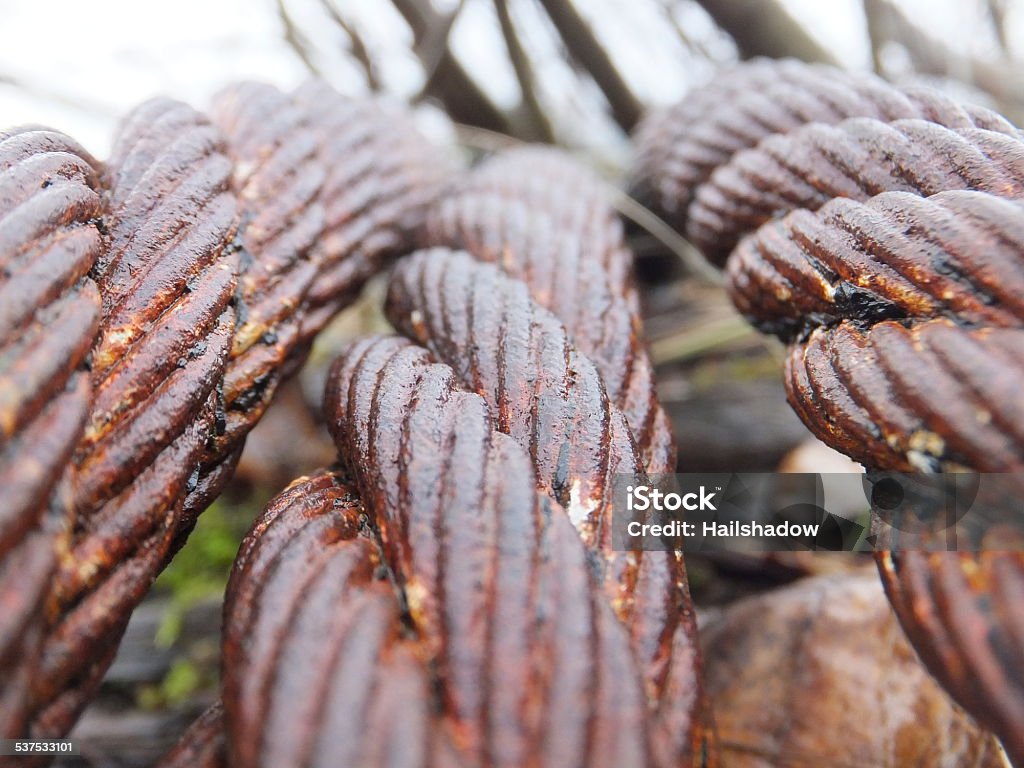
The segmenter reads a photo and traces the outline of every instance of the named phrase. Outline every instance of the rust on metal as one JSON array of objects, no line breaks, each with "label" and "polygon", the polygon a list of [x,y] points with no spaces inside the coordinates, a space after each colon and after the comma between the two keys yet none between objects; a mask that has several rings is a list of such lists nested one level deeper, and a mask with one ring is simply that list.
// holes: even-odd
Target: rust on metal
[{"label": "rust on metal", "polygon": [[188,529],[231,477],[247,435],[272,401],[298,343],[307,294],[321,266],[312,253],[324,226],[324,211],[320,196],[326,173],[318,159],[319,139],[306,114],[290,96],[267,84],[241,83],[226,88],[215,96],[210,118],[227,138],[227,153],[233,164],[231,186],[238,200],[240,223],[235,245],[239,250],[237,321],[222,384],[223,419],[204,453],[200,478],[186,500],[183,526]]},{"label": "rust on metal", "polygon": [[851,322],[813,332],[807,342],[792,347],[786,366],[786,384],[791,404],[807,425],[825,442],[873,468],[930,471],[968,468],[980,471],[1003,472],[1024,470],[1024,436],[1019,385],[1024,368],[1024,330],[1017,328],[965,329],[943,318],[910,324],[886,321],[865,329]]},{"label": "rust on metal", "polygon": [[675,471],[675,451],[670,424],[654,393],[654,373],[643,336],[638,295],[633,280],[633,256],[625,242],[622,224],[613,208],[607,186],[595,174],[556,149],[522,148],[499,153],[456,180],[451,191],[430,208],[424,232],[424,243],[466,250],[478,259],[493,263],[526,284],[534,300],[560,318],[573,344],[594,362],[604,381],[610,400],[625,414],[648,470],[653,473]]},{"label": "rust on metal", "polygon": [[1024,197],[1024,142],[1007,134],[975,128],[954,130],[926,120],[899,120],[887,123],[873,118],[854,118],[835,125],[813,123],[790,132],[770,136],[753,148],[737,153],[698,188],[690,212],[687,232],[690,240],[715,263],[723,263],[741,238],[765,223],[795,210],[817,210],[835,197],[863,201],[887,191],[906,191],[925,197],[949,190],[970,189],[1008,198]]},{"label": "rust on metal", "polygon": [[326,173],[322,194],[325,217],[324,231],[310,255],[322,266],[308,296],[308,307],[303,316],[301,336],[306,347],[337,311],[354,300],[364,283],[392,258],[411,250],[426,214],[427,205],[439,194],[451,172],[445,154],[421,135],[407,112],[382,100],[344,98],[322,80],[311,80],[292,95],[297,105],[308,113],[307,120],[319,139],[318,162]]},{"label": "rust on metal", "polygon": [[35,733],[41,736],[65,733],[103,674],[131,612],[163,564],[180,520],[184,495],[196,478],[200,457],[224,410],[219,389],[234,330],[237,254],[230,244],[236,229],[236,201],[229,188],[231,167],[220,132],[189,106],[167,100],[154,100],[139,107],[125,120],[102,178],[105,188],[103,225],[110,242],[92,269],[103,301],[99,336],[90,356],[94,398],[75,457],[75,517],[69,550],[63,554],[50,599],[55,623],[46,639],[41,671],[34,683]]},{"label": "rust on metal", "polygon": [[[887,122],[902,119],[922,119],[955,129],[981,128],[1019,137],[1017,129],[999,115],[983,108],[963,104],[934,90],[921,88],[900,89],[870,74],[845,72],[825,65],[808,65],[797,61],[757,59],[725,71],[675,105],[654,113],[642,122],[636,132],[637,156],[634,171],[634,193],[680,232],[686,232],[694,197],[716,169],[727,164],[738,152],[756,147],[762,140],[775,134],[786,134],[810,123],[836,124],[848,118],[865,117]],[[711,252],[719,265],[727,253]]]},{"label": "rust on metal", "polygon": [[969,326],[1020,326],[1024,320],[1024,264],[1020,261],[1024,242],[1024,200],[1011,200],[980,192],[951,191],[924,198],[908,193],[893,192],[880,194],[863,203],[838,197],[817,212],[796,211],[779,222],[766,225],[738,246],[728,266],[729,292],[737,308],[762,328],[790,336],[804,328],[833,324],[844,319],[875,323],[883,319],[946,317]]},{"label": "rust on metal", "polygon": [[204,712],[188,727],[175,746],[157,764],[157,768],[227,768],[222,704],[218,701]]},{"label": "rust on metal", "polygon": [[[327,407],[332,431],[379,526],[383,549],[403,592],[410,619],[435,661],[442,699],[468,763],[526,764],[530,760],[560,764],[618,765],[653,761],[655,729],[650,721],[641,672],[634,662],[627,630],[617,619],[600,583],[594,580],[586,550],[564,510],[535,488],[537,481],[529,456],[512,438],[493,430],[488,405],[482,396],[462,390],[452,368],[434,361],[428,351],[399,338],[384,337],[356,343],[335,365],[328,387]],[[559,615],[558,622],[544,621],[543,616]]]},{"label": "rust on metal", "polygon": [[1024,679],[1020,676],[1024,665],[1024,638],[1020,596],[1024,591],[1024,555],[1019,552],[986,551],[978,553],[905,551],[880,553],[878,564],[889,599],[906,633],[930,671],[950,693],[981,725],[992,730],[1000,739],[1013,764],[1024,762]]},{"label": "rust on metal", "polygon": [[525,284],[493,265],[476,261],[469,254],[440,248],[416,253],[395,267],[385,309],[394,326],[430,351],[437,360],[451,366],[460,387],[485,397],[493,428],[512,437],[530,455],[541,489],[564,509],[589,548],[599,554],[609,596],[619,615],[630,628],[652,692],[660,699],[672,674],[668,667],[678,662],[694,670],[698,661],[690,653],[675,646],[693,642],[694,629],[682,560],[668,552],[615,552],[612,543],[612,503],[616,476],[644,476],[643,466],[622,414],[607,398],[595,365],[571,343],[567,332],[557,318],[533,301]]},{"label": "rust on metal", "polygon": [[5,494],[0,514],[0,691],[0,738],[15,738],[26,734],[30,709],[28,691],[37,674],[46,623],[45,602],[60,550],[65,549],[72,515],[69,461],[84,429],[92,391],[86,366],[99,324],[100,302],[97,286],[87,275],[103,249],[103,237],[95,222],[101,211],[97,162],[71,138],[47,128],[30,126],[0,132],[0,486]]},{"label": "rust on metal", "polygon": [[[641,128],[640,186],[655,206],[720,264],[726,257],[730,293],[739,310],[761,328],[791,342],[785,381],[791,405],[817,437],[875,470],[1018,472],[1024,468],[1024,403],[1019,386],[1024,372],[1024,147],[1019,130],[997,115],[925,90],[897,90],[876,80],[797,64],[757,62],[730,72]],[[933,674],[971,715],[1001,738],[1012,761],[1024,764],[1024,680],[1020,676],[1024,646],[1021,612],[1024,560],[1017,552],[885,552],[877,556],[889,597],[910,640]]]}]

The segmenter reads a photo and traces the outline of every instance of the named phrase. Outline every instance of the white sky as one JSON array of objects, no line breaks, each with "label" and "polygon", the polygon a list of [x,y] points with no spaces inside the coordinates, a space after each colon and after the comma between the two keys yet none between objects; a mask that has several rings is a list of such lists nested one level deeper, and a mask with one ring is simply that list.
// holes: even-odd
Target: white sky
[{"label": "white sky", "polygon": [[[0,0],[0,126],[39,121],[70,132],[101,158],[106,153],[118,118],[144,98],[159,94],[182,98],[202,108],[217,89],[234,80],[253,77],[288,88],[306,76],[306,69],[283,40],[275,0],[178,0],[168,3],[133,0]],[[710,77],[711,69],[703,60],[687,54],[659,9],[662,0],[576,0],[586,15],[596,23],[599,34],[612,45],[618,63],[641,97],[654,103],[675,100],[693,83]],[[381,74],[389,89],[406,97],[418,90],[422,76],[418,62],[408,49],[409,33],[386,0],[332,0],[352,20],[380,54]],[[506,106],[516,103],[518,89],[488,0],[468,0],[453,34],[454,46],[469,68],[488,84],[496,101]],[[533,1],[511,3],[527,45],[542,63],[545,93],[569,126],[580,124],[592,94],[575,86],[569,69],[559,62],[554,34]],[[868,51],[860,0],[782,0],[807,26],[849,66],[866,66]],[[995,45],[980,10],[985,0],[898,0],[922,27],[961,50],[985,53]],[[359,72],[342,53],[345,35],[330,22],[318,0],[287,0],[291,13],[315,49],[314,61],[342,91],[357,92],[364,88]],[[730,56],[730,47],[698,9],[682,19],[689,33],[721,59]],[[1024,0],[1017,0],[1013,26],[1017,43],[1024,43]],[[591,139],[603,142],[608,133],[597,130]]]}]

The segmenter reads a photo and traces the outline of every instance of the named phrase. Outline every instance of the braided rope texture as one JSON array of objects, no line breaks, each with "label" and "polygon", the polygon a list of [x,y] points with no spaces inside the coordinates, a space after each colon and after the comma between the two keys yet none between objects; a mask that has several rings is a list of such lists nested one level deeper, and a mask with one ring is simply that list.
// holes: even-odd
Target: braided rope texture
[{"label": "braided rope texture", "polygon": [[[808,124],[834,125],[850,118],[868,118],[885,122],[907,119],[924,120],[954,130],[983,129],[1019,138],[1019,132],[1008,121],[988,109],[962,104],[932,89],[899,89],[872,75],[849,73],[824,65],[807,65],[797,61],[757,59],[725,71],[672,107],[654,112],[637,127],[633,193],[696,243],[709,246],[705,254],[719,265],[728,255],[728,244],[715,239],[736,236],[726,220],[716,230],[710,220],[717,201],[709,190],[702,205],[695,202],[706,183],[728,199],[731,181],[746,174],[745,183],[760,188],[769,207],[775,182],[759,173],[764,168],[748,156],[716,184],[711,178],[745,151],[754,149],[768,137],[788,134]],[[816,163],[815,174],[860,173],[853,160],[883,165],[889,161],[881,147],[873,159],[850,136],[841,150],[850,166],[829,167],[828,147],[841,148],[843,137],[831,137],[816,154],[812,144],[800,151],[810,151]],[[740,217],[745,213],[742,189],[728,202],[740,209],[732,215]],[[805,183],[814,187],[817,177],[804,178]],[[887,137],[889,145],[898,143]]]},{"label": "braided rope texture", "polygon": [[595,364],[574,346],[559,320],[533,300],[527,285],[467,253],[433,248],[402,260],[392,275],[386,309],[394,325],[410,337],[380,336],[357,340],[334,364],[327,384],[324,411],[346,469],[325,470],[297,481],[270,503],[242,543],[227,589],[224,625],[223,756],[215,759],[215,726],[194,725],[165,764],[194,754],[235,765],[712,765],[708,722],[699,682],[694,625],[682,564],[673,553],[616,553],[611,549],[609,517],[612,475],[644,472],[639,452],[622,412],[611,402]]},{"label": "braided rope texture", "polygon": [[34,695],[44,706],[33,727],[40,735],[66,732],[106,668],[94,661],[109,654],[121,635],[130,614],[163,564],[181,514],[181,501],[214,424],[221,380],[235,323],[234,299],[238,255],[228,247],[237,226],[235,200],[228,190],[230,166],[220,133],[191,107],[161,99],[142,105],[126,119],[104,173],[106,193],[104,223],[110,243],[93,268],[104,304],[99,338],[92,352],[93,401],[84,433],[75,453],[75,521],[71,546],[52,585],[59,618],[47,637],[41,673],[34,682]]},{"label": "braided rope texture", "polygon": [[99,326],[100,295],[88,274],[103,248],[103,237],[95,222],[101,209],[97,163],[70,137],[44,128],[28,127],[0,132],[0,485],[5,493],[0,515],[0,693],[0,737],[15,738],[27,729],[29,685],[38,673],[45,623],[44,602],[60,550],[66,547],[72,512],[69,463],[84,428],[92,392],[85,361]]},{"label": "braided rope texture", "polygon": [[188,727],[175,747],[157,763],[157,768],[227,768],[226,762],[222,704],[219,701],[210,707]]},{"label": "braided rope texture", "polygon": [[532,459],[542,490],[562,506],[590,549],[601,556],[609,598],[633,634],[637,654],[645,669],[649,692],[659,699],[675,661],[685,666],[696,661],[687,653],[674,659],[675,642],[694,629],[687,615],[689,599],[678,591],[678,584],[686,581],[681,561],[664,552],[614,552],[611,537],[611,513],[614,476],[643,474],[643,465],[621,412],[609,401],[595,365],[569,342],[567,330],[532,299],[525,285],[492,265],[477,263],[466,253],[439,249],[415,254],[400,263],[393,274],[385,310],[393,325],[454,369],[461,386],[484,397],[494,417],[494,428],[513,437]]},{"label": "braided rope texture", "polygon": [[675,470],[675,448],[670,424],[655,395],[653,368],[645,346],[638,294],[633,281],[633,255],[625,243],[622,224],[612,207],[607,187],[593,172],[555,149],[521,148],[497,154],[462,176],[451,191],[430,209],[424,231],[426,244],[466,250],[476,258],[493,263],[527,284],[535,301],[556,315],[566,327],[573,344],[595,362],[612,402],[624,413],[638,444],[646,468],[654,474]]},{"label": "braided rope texture", "polygon": [[[0,364],[0,479],[16,493],[0,522],[0,588],[12,610],[0,622],[0,661],[4,732],[47,738],[66,734],[97,689],[135,606],[230,476],[249,431],[262,415],[282,378],[299,368],[316,333],[392,252],[409,246],[444,173],[445,161],[392,107],[347,101],[321,83],[308,84],[291,94],[247,82],[216,97],[213,122],[184,104],[160,98],[142,105],[123,122],[111,156],[102,168],[70,139],[42,128],[0,133],[0,234],[3,257]],[[349,258],[358,263],[344,285],[335,280],[311,299],[317,278],[345,269]],[[342,169],[324,164],[324,158],[348,152],[359,157]],[[344,137],[333,131],[342,112],[351,123]],[[325,250],[321,235],[347,233]],[[348,197],[358,174],[361,198]],[[352,138],[361,130],[373,141]]]},{"label": "braided rope texture", "polygon": [[[729,73],[640,130],[642,188],[717,264],[724,262],[733,303],[757,326],[790,342],[785,377],[790,404],[816,436],[873,469],[1014,472],[1024,469],[1024,406],[1019,383],[1024,373],[1024,332],[1021,300],[1024,270],[1024,146],[1020,132],[996,114],[923,91],[900,91],[878,81],[791,63],[757,62]],[[877,557],[889,597],[912,643],[930,669],[962,706],[1000,737],[1015,764],[1024,764],[1024,681],[1021,676],[1024,557],[1020,552],[883,552]]]}]

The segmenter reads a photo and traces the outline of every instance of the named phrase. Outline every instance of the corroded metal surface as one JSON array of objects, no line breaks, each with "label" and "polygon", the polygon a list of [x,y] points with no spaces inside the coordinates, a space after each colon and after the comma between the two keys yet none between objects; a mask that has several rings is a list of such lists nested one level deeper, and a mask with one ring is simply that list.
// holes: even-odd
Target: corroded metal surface
[{"label": "corroded metal surface", "polygon": [[963,325],[1012,327],[1024,324],[1024,262],[1024,201],[1008,200],[980,192],[951,191],[924,198],[907,193],[883,193],[864,203],[836,198],[816,213],[796,211],[779,222],[766,225],[737,248],[728,266],[730,293],[738,309],[762,327],[788,336],[802,328],[833,324],[843,319],[873,322],[889,318],[948,317]]},{"label": "corroded metal surface", "polygon": [[659,722],[657,702],[650,702],[630,645],[628,629],[619,620],[600,583],[593,581],[588,555],[564,510],[545,494],[534,491],[537,480],[528,455],[513,439],[494,430],[486,399],[461,389],[454,369],[434,361],[428,351],[399,338],[382,337],[356,343],[334,366],[327,390],[329,425],[379,529],[383,552],[402,590],[410,621],[435,660],[443,705],[456,735],[455,745],[467,764],[552,764],[556,765],[699,764],[699,749],[694,754],[690,718],[696,686],[680,691],[683,701],[666,704],[678,729],[671,732]]},{"label": "corroded metal surface", "polygon": [[56,623],[47,637],[41,672],[34,682],[33,695],[37,711],[33,729],[39,736],[65,733],[105,669],[130,614],[162,566],[179,522],[184,495],[197,475],[200,456],[224,409],[219,389],[235,325],[234,297],[238,255],[229,245],[236,229],[236,202],[228,187],[231,167],[220,132],[189,106],[158,99],[136,109],[123,125],[103,178],[106,189],[104,223],[110,242],[93,269],[103,299],[100,334],[92,353],[93,402],[82,439],[75,452],[75,521],[69,550],[63,554],[50,597]]},{"label": "corroded metal surface", "polygon": [[951,694],[977,721],[997,734],[1014,764],[1024,764],[1024,680],[1024,636],[1020,602],[1024,593],[1024,556],[1019,552],[964,553],[907,551],[882,553],[878,560],[886,591],[904,629],[928,668]]},{"label": "corroded metal surface", "polygon": [[682,560],[670,552],[615,552],[612,543],[612,497],[616,475],[643,476],[643,468],[621,412],[609,402],[594,364],[573,346],[559,320],[532,300],[525,284],[505,274],[498,266],[475,261],[468,253],[436,249],[416,253],[395,267],[385,310],[396,327],[452,368],[461,387],[485,397],[494,429],[509,435],[530,455],[541,489],[562,506],[589,548],[599,554],[609,597],[621,619],[629,626],[651,695],[662,700],[673,675],[689,675],[687,697],[698,692],[693,640],[695,631]]},{"label": "corroded metal surface", "polygon": [[816,213],[797,211],[741,243],[729,264],[732,295],[738,307],[758,324],[797,341],[788,358],[786,382],[792,405],[807,425],[826,442],[872,467],[934,470],[959,466],[985,471],[1010,471],[1024,467],[1019,381],[1024,353],[1024,268],[1024,203],[977,192],[955,191],[922,198],[906,193],[885,193],[863,203],[838,198]]},{"label": "corroded metal surface", "polygon": [[164,756],[157,764],[157,768],[227,768],[223,716],[223,707],[219,701],[209,708],[189,726],[173,749]]},{"label": "corroded metal surface", "polygon": [[0,486],[4,494],[0,517],[0,737],[11,738],[23,735],[27,726],[29,685],[37,672],[45,626],[44,602],[60,549],[64,549],[72,512],[68,466],[86,421],[92,388],[84,365],[99,325],[100,297],[95,284],[87,275],[103,248],[103,237],[94,223],[100,212],[97,164],[77,143],[65,135],[38,126],[0,132]]},{"label": "corroded metal surface", "polygon": [[[717,262],[728,258],[729,289],[735,304],[757,325],[792,342],[785,373],[790,404],[823,441],[875,469],[1017,472],[1024,469],[1024,401],[1019,387],[1024,371],[1024,148],[1019,131],[995,114],[957,104],[929,91],[898,91],[873,81],[800,65],[759,62],[737,70],[641,129],[641,171],[653,200]],[[1022,559],[1018,553],[882,552],[878,562],[900,621],[924,662],[960,704],[1002,739],[1012,759],[1024,765],[1024,682],[1019,673],[1024,645]]]},{"label": "corroded metal surface", "polygon": [[343,765],[424,764],[442,735],[426,728],[433,714],[426,669],[400,617],[401,605],[382,565],[374,532],[366,525],[359,501],[349,483],[339,473],[323,471],[297,481],[270,503],[244,540],[231,577],[225,603],[224,680],[225,725],[231,766],[278,765],[311,766]]},{"label": "corroded metal surface", "polygon": [[612,206],[606,185],[597,176],[562,152],[552,149],[524,148],[503,152],[463,175],[449,192],[430,209],[423,239],[428,244],[463,249],[479,259],[493,263],[526,283],[534,300],[557,316],[565,326],[574,345],[593,360],[604,381],[609,397],[627,417],[647,468],[652,472],[674,471],[675,455],[670,425],[654,394],[654,373],[643,338],[638,296],[633,281],[633,257],[624,240],[622,226]]},{"label": "corroded metal surface", "polygon": [[293,97],[298,106],[307,111],[309,123],[317,135],[319,144],[318,162],[326,172],[322,195],[325,212],[325,228],[311,254],[322,266],[308,297],[309,306],[303,317],[301,335],[306,346],[338,310],[351,302],[367,279],[377,272],[390,258],[410,250],[423,221],[428,203],[438,195],[451,171],[444,152],[420,135],[407,112],[382,100],[355,100],[342,97],[323,81],[313,80],[298,88]]},{"label": "corroded metal surface", "polygon": [[790,402],[807,425],[825,442],[874,468],[928,471],[963,468],[997,472],[1024,470],[1024,425],[1020,385],[1024,371],[1024,331],[1019,328],[966,329],[942,318],[910,325],[889,321],[864,329],[851,322],[813,332],[807,342],[793,347],[786,365],[786,381]]},{"label": "corroded metal surface", "polygon": [[397,264],[391,280],[385,312],[395,327],[453,368],[462,387],[484,396],[495,418],[494,428],[512,436],[531,456],[542,487],[568,514],[589,546],[611,552],[611,509],[614,475],[644,471],[622,413],[610,402],[595,364],[570,342],[566,329],[556,317],[533,301],[525,283],[507,276],[497,266],[477,262],[468,253],[438,248],[419,252]]},{"label": "corroded metal surface", "polygon": [[298,344],[306,296],[321,266],[313,251],[324,226],[324,210],[320,198],[326,171],[319,161],[320,142],[305,113],[290,96],[267,84],[241,83],[221,91],[215,98],[210,117],[227,137],[227,152],[234,165],[230,184],[239,201],[240,225],[234,246],[239,248],[238,317],[222,385],[223,421],[204,452],[200,479],[186,499],[183,526],[189,530],[199,514],[217,497],[232,474],[247,435],[272,401]]},{"label": "corroded metal surface", "polygon": [[[198,514],[219,494],[237,464],[247,433],[261,417],[281,380],[301,365],[313,336],[385,261],[410,244],[447,172],[445,159],[415,131],[407,114],[379,103],[344,99],[321,83],[310,83],[288,96],[267,85],[240,84],[217,96],[213,124],[184,104],[155,99],[126,119],[104,173],[72,140],[41,129],[0,134],[0,235],[5,269],[0,284],[0,429],[0,480],[15,493],[0,524],[0,588],[10,609],[0,627],[0,670],[10,666],[12,686],[1,689],[4,733],[24,732],[27,706],[33,734],[43,737],[65,734],[98,686],[132,610],[191,529]],[[41,642],[44,595],[49,626]]]},{"label": "corroded metal surface", "polygon": [[[687,230],[691,204],[701,185],[708,181],[715,169],[728,163],[737,152],[754,147],[769,135],[788,133],[808,123],[834,124],[855,116],[887,121],[916,117],[954,129],[982,128],[1017,137],[1018,131],[1001,116],[982,108],[963,105],[931,89],[899,89],[872,75],[849,73],[822,65],[808,65],[795,61],[754,60],[723,73],[669,109],[653,114],[636,130],[637,158],[634,173],[637,194],[682,233]],[[717,260],[728,254],[712,253]]]},{"label": "corroded metal surface", "polygon": [[868,572],[802,579],[792,586],[733,603],[702,628],[709,691],[714,703],[726,764],[735,768],[767,768],[777,766],[869,766],[884,768],[957,766],[961,768],[1002,768],[1005,764],[994,739],[956,707],[915,656],[893,616],[876,575]]},{"label": "corroded metal surface", "polygon": [[974,189],[1009,198],[1024,197],[1024,142],[1003,133],[972,128],[955,131],[925,120],[901,120],[888,123],[868,118],[854,118],[833,126],[816,122],[785,134],[774,134],[751,149],[738,152],[698,188],[689,215],[687,235],[711,260],[722,264],[743,235],[753,232],[762,224],[797,209],[816,210],[835,197],[864,201],[885,191],[904,191],[926,196],[949,190]]}]

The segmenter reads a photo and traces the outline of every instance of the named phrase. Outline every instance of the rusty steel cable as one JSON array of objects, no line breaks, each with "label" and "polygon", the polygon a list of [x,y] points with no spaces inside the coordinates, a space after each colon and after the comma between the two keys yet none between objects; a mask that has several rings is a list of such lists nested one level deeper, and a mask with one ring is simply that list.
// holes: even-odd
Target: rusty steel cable
[{"label": "rusty steel cable", "polygon": [[[983,129],[1017,137],[1020,132],[1006,120],[990,110],[961,103],[934,90],[922,88],[897,88],[872,75],[848,73],[825,65],[808,65],[795,61],[754,60],[724,72],[671,107],[655,112],[637,128],[633,192],[680,232],[687,232],[697,241],[710,238],[704,220],[692,221],[693,205],[699,191],[717,169],[727,165],[740,152],[754,148],[767,137],[791,132],[809,123],[836,124],[848,118],[871,118],[886,122],[904,119],[922,119],[955,130]],[[728,254],[728,248],[714,247],[706,255],[720,265]]]},{"label": "rusty steel cable", "polygon": [[[643,467],[623,416],[608,399],[595,365],[570,343],[567,331],[556,318],[533,301],[525,284],[503,273],[496,265],[477,262],[466,252],[435,249],[416,253],[397,265],[391,280],[385,312],[396,328],[425,347],[439,360],[453,367],[461,386],[484,397],[493,415],[494,428],[513,437],[532,459],[541,489],[563,507],[588,547],[600,555],[610,599],[631,631],[651,695],[660,700],[675,660],[677,631],[681,642],[694,636],[688,596],[678,586],[685,581],[682,564],[673,554],[662,552],[616,552],[613,547],[612,508],[616,478],[643,476]],[[696,658],[684,654],[683,664],[695,667]]]},{"label": "rusty steel cable", "polygon": [[1024,764],[1024,620],[1021,615],[1021,596],[1024,592],[1024,559],[1019,552],[933,552],[910,550],[880,552],[878,563],[888,597],[911,642],[932,674],[981,725],[992,730],[999,738],[1014,765]]},{"label": "rusty steel cable", "polygon": [[1024,188],[1024,144],[1017,137],[977,128],[954,130],[926,120],[898,120],[889,123],[870,118],[853,118],[833,126],[816,122],[787,133],[771,135],[754,148],[738,152],[728,163],[716,169],[707,182],[698,188],[689,215],[688,236],[711,260],[722,264],[743,235],[795,209],[816,210],[835,197],[864,201],[885,191],[905,191],[925,196],[956,189],[973,189],[1005,197],[1020,197]]},{"label": "rusty steel cable", "polygon": [[1014,471],[1024,467],[1024,440],[1018,382],[1024,361],[1024,316],[1019,287],[1024,239],[1024,201],[1005,200],[980,192],[953,191],[923,199],[907,193],[883,193],[862,204],[839,198],[814,215],[800,210],[742,242],[730,262],[735,296],[743,311],[787,335],[794,326],[813,329],[806,337],[798,332],[787,362],[786,382],[790,400],[807,425],[824,440],[871,467],[926,470],[965,467],[981,471]]},{"label": "rusty steel cable", "polygon": [[[725,261],[733,303],[757,326],[790,342],[785,378],[790,404],[817,437],[875,470],[1016,472],[1024,468],[1024,407],[1019,384],[1024,373],[1024,315],[1021,300],[1024,245],[1024,146],[1018,130],[997,115],[922,91],[902,91],[879,85],[867,111],[833,107],[848,96],[849,77],[823,78],[821,69],[760,62],[726,76],[721,94],[710,88],[675,109],[677,119],[656,116],[642,134],[642,185],[715,262]],[[877,559],[891,601],[909,638],[930,670],[969,713],[1000,737],[1014,764],[1024,764],[1024,680],[1020,676],[1023,633],[1024,554],[1000,540],[987,553],[882,551]],[[922,545],[943,548],[944,538],[923,538]],[[777,87],[769,82],[772,69],[780,75]]]},{"label": "rusty steel cable", "polygon": [[675,470],[675,451],[670,422],[654,395],[654,372],[644,338],[638,295],[633,280],[633,256],[624,239],[622,225],[611,204],[607,186],[595,174],[559,150],[529,147],[503,151],[462,176],[429,211],[424,232],[424,244],[464,249],[477,258],[495,264],[527,284],[534,299],[564,322],[573,344],[593,360],[602,377],[610,399],[624,413],[636,439],[646,468],[653,474]]},{"label": "rusty steel cable", "polygon": [[92,391],[85,362],[99,326],[100,300],[96,285],[87,275],[103,249],[103,237],[95,222],[101,210],[98,163],[72,139],[52,130],[31,126],[0,132],[0,487],[5,492],[0,517],[0,694],[0,738],[15,738],[26,733],[29,713],[28,691],[38,671],[47,617],[45,602],[58,557],[66,548],[72,512],[70,460],[86,422]]},{"label": "rusty steel cable", "polygon": [[593,576],[586,548],[565,512],[540,486],[528,454],[515,440],[493,429],[494,417],[485,397],[464,390],[455,369],[436,361],[428,350],[394,336],[359,341],[335,363],[327,389],[326,409],[332,431],[380,534],[382,551],[399,584],[411,624],[430,650],[440,680],[441,702],[452,721],[453,743],[466,764],[614,765],[644,763],[659,765],[702,764],[688,721],[696,690],[676,691],[683,699],[667,705],[680,732],[660,727],[657,708],[651,710],[642,662],[631,651],[629,628],[619,620],[603,585]]},{"label": "rusty steel cable", "polygon": [[110,241],[93,268],[102,299],[101,331],[90,356],[94,393],[84,433],[74,455],[75,517],[69,551],[63,555],[51,592],[57,619],[47,638],[40,673],[33,682],[33,698],[37,707],[32,733],[42,736],[66,733],[106,667],[95,662],[116,647],[130,614],[161,567],[181,517],[183,500],[221,408],[220,384],[235,324],[236,251],[229,246],[237,225],[235,200],[228,187],[231,168],[220,133],[203,116],[178,101],[154,100],[139,107],[125,120],[103,174],[105,191],[103,225]]},{"label": "rusty steel cable", "polygon": [[[12,293],[0,312],[4,331],[3,394],[3,477],[16,470],[14,520],[1,526],[2,586],[14,585],[10,627],[19,627],[24,654],[1,691],[12,729],[46,738],[65,734],[94,693],[114,655],[130,613],[230,476],[250,430],[268,405],[279,381],[300,366],[315,334],[388,256],[409,246],[425,212],[425,202],[441,185],[448,164],[398,110],[344,98],[316,82],[289,95],[259,84],[240,84],[217,97],[215,125],[185,104],[157,99],[136,109],[123,124],[110,160],[101,167],[68,138],[41,129],[3,133],[0,211],[10,258],[0,290]],[[45,439],[23,440],[57,411],[63,409],[59,429],[51,424]],[[357,276],[341,284],[336,273],[346,268]],[[324,232],[336,235],[325,251]],[[335,134],[344,121],[347,139]],[[87,364],[90,374],[71,375]],[[351,140],[361,130],[368,142]]]},{"label": "rusty steel cable", "polygon": [[442,735],[427,727],[434,714],[425,662],[404,621],[398,596],[380,557],[380,550],[351,483],[337,472],[323,471],[297,481],[269,503],[244,540],[226,593],[223,647],[224,679],[224,718],[226,753],[231,766],[423,764]]},{"label": "rusty steel cable", "polygon": [[205,450],[199,480],[187,496],[179,541],[191,528],[196,518],[222,490],[239,458],[246,436],[270,404],[298,343],[306,297],[321,265],[311,254],[325,223],[321,192],[326,172],[318,161],[319,141],[306,112],[288,95],[266,84],[240,83],[221,91],[214,99],[210,117],[226,136],[227,153],[233,164],[231,184],[240,208],[238,319],[222,384],[223,402],[221,421]]},{"label": "rusty steel cable", "polygon": [[392,258],[408,251],[422,228],[428,204],[443,191],[453,167],[444,150],[431,144],[415,128],[409,115],[396,105],[381,99],[371,100],[341,99],[325,82],[314,80],[303,85],[293,94],[296,102],[310,113],[310,122],[319,139],[318,163],[327,171],[322,194],[325,217],[325,226],[310,255],[322,265],[308,295],[308,306],[303,314],[301,337],[305,349],[314,337],[338,311],[354,299],[365,282]]},{"label": "rusty steel cable", "polygon": [[393,256],[408,248],[422,224],[427,202],[435,196],[449,173],[449,161],[418,133],[405,111],[383,101],[344,98],[323,81],[310,80],[288,95],[266,84],[244,83],[229,87],[216,96],[211,116],[227,135],[229,152],[235,164],[233,180],[241,208],[240,321],[225,374],[225,426],[207,451],[198,484],[185,503],[189,523],[220,493],[239,460],[245,436],[260,418],[281,382],[302,365],[314,337],[335,314],[354,300],[365,282]]},{"label": "rusty steel cable", "polygon": [[219,701],[211,706],[188,727],[174,747],[156,764],[158,768],[227,768],[225,749],[225,733],[223,723],[223,707]]}]

